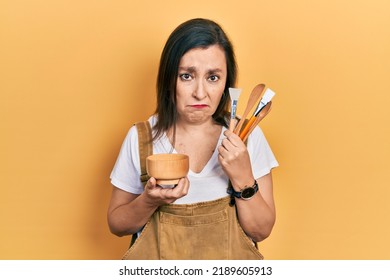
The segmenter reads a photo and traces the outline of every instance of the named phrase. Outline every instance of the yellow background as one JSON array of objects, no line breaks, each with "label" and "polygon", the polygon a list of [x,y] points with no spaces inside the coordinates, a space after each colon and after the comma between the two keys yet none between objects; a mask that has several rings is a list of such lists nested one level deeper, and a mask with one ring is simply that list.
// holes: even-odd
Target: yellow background
[{"label": "yellow background", "polygon": [[138,1],[0,0],[0,188],[0,259],[119,259],[128,246],[129,237],[119,238],[109,233],[106,221],[106,212],[111,190],[109,176],[128,128],[136,121],[144,120],[153,112],[155,104],[155,79],[161,50],[170,32],[181,22],[194,17],[212,18],[224,27],[235,46],[239,68],[239,86],[243,89],[239,105],[241,114],[251,89],[258,83],[265,83],[276,92],[273,109],[261,125],[281,166],[274,171],[274,184],[277,209],[277,221],[271,236],[259,245],[266,259],[390,259],[390,189],[389,159],[390,155],[390,16],[390,2],[386,0],[358,1],[321,0],[317,1],[223,1]]}]

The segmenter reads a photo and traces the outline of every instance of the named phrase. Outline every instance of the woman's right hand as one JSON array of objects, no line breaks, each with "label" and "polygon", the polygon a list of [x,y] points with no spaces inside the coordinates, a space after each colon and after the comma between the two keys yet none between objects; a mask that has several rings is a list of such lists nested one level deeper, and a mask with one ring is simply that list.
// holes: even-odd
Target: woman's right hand
[{"label": "woman's right hand", "polygon": [[138,195],[133,194],[114,187],[108,211],[108,221],[111,232],[119,236],[122,236],[136,233],[145,225],[159,206],[162,205],[171,203],[187,194],[189,189],[189,181],[187,177],[181,178],[176,187],[172,188],[164,188],[156,184],[155,178],[150,178],[147,183],[142,194]]},{"label": "woman's right hand", "polygon": [[189,188],[190,183],[187,177],[181,178],[176,186],[172,188],[164,188],[158,185],[155,178],[151,177],[148,181],[145,187],[143,194],[141,194],[145,196],[145,201],[150,204],[157,207],[161,205],[168,204],[172,203],[183,196],[187,195]]}]

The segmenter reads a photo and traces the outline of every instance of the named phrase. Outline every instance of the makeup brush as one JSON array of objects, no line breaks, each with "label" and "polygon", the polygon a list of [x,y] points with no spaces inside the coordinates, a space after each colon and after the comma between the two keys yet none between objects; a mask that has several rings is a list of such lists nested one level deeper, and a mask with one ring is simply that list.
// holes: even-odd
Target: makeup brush
[{"label": "makeup brush", "polygon": [[245,142],[248,137],[255,128],[264,117],[270,112],[272,104],[272,101],[269,101],[261,110],[260,112],[255,119],[255,120],[251,126],[246,134],[242,136],[241,140],[244,142]]},{"label": "makeup brush", "polygon": [[265,92],[258,105],[255,111],[252,116],[247,123],[244,128],[239,135],[241,139],[244,139],[247,135],[253,123],[255,122],[256,118],[264,107],[269,103],[274,96],[275,94],[272,90],[268,88]]},{"label": "makeup brush", "polygon": [[257,84],[253,89],[250,95],[244,112],[240,120],[236,126],[234,130],[234,133],[238,135],[239,135],[241,128],[245,120],[252,109],[256,104],[260,98],[265,88],[265,84]]}]

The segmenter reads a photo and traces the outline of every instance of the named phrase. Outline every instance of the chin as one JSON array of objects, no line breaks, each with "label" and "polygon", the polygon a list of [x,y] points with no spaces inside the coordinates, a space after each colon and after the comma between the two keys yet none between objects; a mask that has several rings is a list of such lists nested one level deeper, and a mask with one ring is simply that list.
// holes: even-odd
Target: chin
[{"label": "chin", "polygon": [[196,112],[191,114],[190,114],[185,117],[185,120],[186,118],[188,122],[195,123],[202,123],[211,119],[212,117],[212,115],[205,114],[204,112]]}]

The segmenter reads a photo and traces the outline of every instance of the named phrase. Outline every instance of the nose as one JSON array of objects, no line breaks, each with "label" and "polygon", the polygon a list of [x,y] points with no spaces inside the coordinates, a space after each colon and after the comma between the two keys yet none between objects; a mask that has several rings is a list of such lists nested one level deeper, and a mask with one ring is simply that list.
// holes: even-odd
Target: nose
[{"label": "nose", "polygon": [[200,100],[204,99],[207,95],[207,89],[205,83],[202,81],[198,81],[195,88],[193,92],[193,97],[194,97],[199,100]]}]

